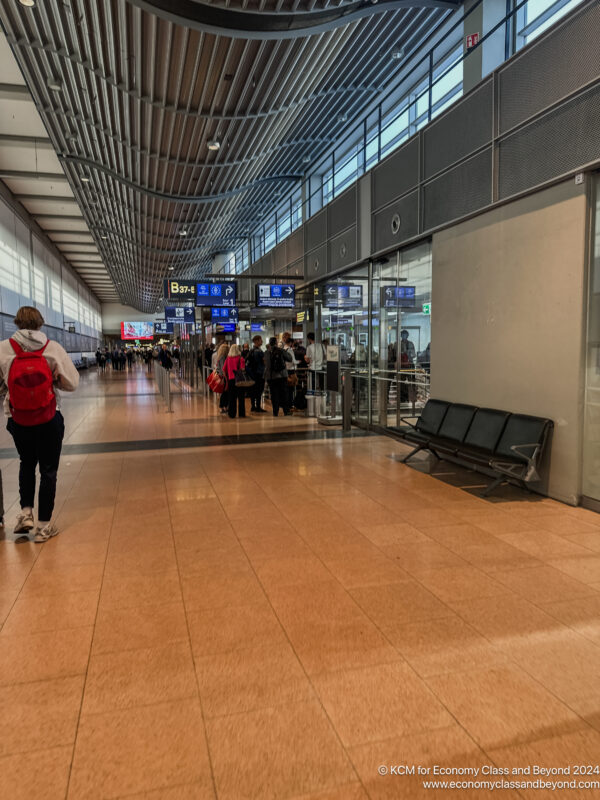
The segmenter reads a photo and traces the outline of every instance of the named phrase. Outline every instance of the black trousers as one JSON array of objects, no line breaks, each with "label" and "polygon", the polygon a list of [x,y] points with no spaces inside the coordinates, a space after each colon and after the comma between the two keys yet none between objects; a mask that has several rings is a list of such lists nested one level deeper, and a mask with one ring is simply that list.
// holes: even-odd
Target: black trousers
[{"label": "black trousers", "polygon": [[51,520],[54,507],[58,469],[64,433],[64,419],[59,410],[55,416],[50,422],[34,426],[23,426],[16,423],[10,417],[7,423],[7,429],[13,437],[20,459],[19,484],[21,508],[34,506],[36,483],[36,468],[39,464],[40,480],[38,511],[38,519],[43,523]]},{"label": "black trousers", "polygon": [[257,410],[261,408],[261,402],[262,396],[264,389],[265,382],[263,378],[255,378],[255,384],[250,389],[251,404],[253,410]]},{"label": "black trousers", "polygon": [[283,409],[284,413],[289,413],[290,409],[289,402],[289,396],[287,382],[287,378],[277,378],[268,380],[270,390],[272,407],[274,416],[278,416],[280,407]]},{"label": "black trousers", "polygon": [[245,417],[245,394],[246,390],[245,387],[236,387],[232,380],[229,385],[228,392],[228,414],[230,418],[235,418],[236,414],[236,406],[237,404],[238,413],[240,418]]}]

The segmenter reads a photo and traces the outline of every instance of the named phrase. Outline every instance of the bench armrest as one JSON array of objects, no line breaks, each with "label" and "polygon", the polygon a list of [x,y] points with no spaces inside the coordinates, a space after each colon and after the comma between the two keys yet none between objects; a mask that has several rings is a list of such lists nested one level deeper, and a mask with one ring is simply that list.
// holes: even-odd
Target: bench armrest
[{"label": "bench armrest", "polygon": [[401,422],[407,422],[409,426],[413,428],[414,429],[416,429],[416,424],[415,424],[409,420],[418,420],[420,417],[420,415],[410,415],[408,416],[402,416],[400,419]]},{"label": "bench armrest", "polygon": [[[520,455],[526,457],[530,461],[534,460],[540,447],[540,443],[538,442],[526,444],[512,445],[510,449]],[[532,450],[531,454],[522,451],[528,448]]]}]

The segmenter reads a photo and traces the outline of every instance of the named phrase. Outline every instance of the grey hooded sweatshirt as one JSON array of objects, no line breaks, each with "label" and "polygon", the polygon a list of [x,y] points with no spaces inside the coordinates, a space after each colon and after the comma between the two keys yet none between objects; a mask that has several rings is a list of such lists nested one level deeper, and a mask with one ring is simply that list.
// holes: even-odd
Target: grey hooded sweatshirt
[{"label": "grey hooded sweatshirt", "polygon": [[[60,396],[59,389],[68,392],[75,391],[79,383],[79,375],[71,359],[62,346],[54,341],[49,341],[44,354],[54,378],[54,391],[57,403],[57,409],[60,409]],[[9,371],[15,356],[14,351],[8,339],[0,342],[0,397],[4,397],[4,412],[6,417],[11,417],[7,383]],[[46,334],[41,331],[19,330],[10,337],[26,351],[35,351],[41,349],[48,340]]]}]

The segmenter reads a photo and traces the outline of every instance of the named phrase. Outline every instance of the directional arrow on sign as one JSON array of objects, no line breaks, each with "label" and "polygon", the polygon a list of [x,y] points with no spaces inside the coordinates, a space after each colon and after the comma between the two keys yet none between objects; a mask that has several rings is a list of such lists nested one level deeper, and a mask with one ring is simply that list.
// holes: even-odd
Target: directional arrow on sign
[{"label": "directional arrow on sign", "polygon": [[227,287],[226,290],[226,294],[228,295],[232,293],[233,292],[233,288],[231,287]]},{"label": "directional arrow on sign", "polygon": [[337,287],[328,287],[328,294],[333,295],[337,294]]},{"label": "directional arrow on sign", "polygon": [[387,287],[385,291],[386,292],[386,296],[390,298],[394,296],[393,295],[394,291],[392,287]]},{"label": "directional arrow on sign", "polygon": [[284,290],[288,295],[291,295],[293,291],[292,287],[285,287]]}]

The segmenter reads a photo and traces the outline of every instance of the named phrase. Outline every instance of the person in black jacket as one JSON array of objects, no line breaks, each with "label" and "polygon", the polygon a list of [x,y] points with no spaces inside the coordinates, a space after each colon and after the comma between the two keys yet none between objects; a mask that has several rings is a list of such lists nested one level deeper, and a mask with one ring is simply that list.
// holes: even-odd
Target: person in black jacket
[{"label": "person in black jacket", "polygon": [[293,366],[293,360],[290,352],[279,347],[275,337],[271,337],[269,341],[269,348],[264,357],[264,378],[269,384],[273,414],[277,417],[281,406],[285,416],[291,415],[287,382],[288,373],[287,366]]},{"label": "person in black jacket", "polygon": [[161,349],[158,355],[158,359],[161,365],[166,369],[171,369],[173,365],[172,359],[166,344],[163,344]]},{"label": "person in black jacket", "polygon": [[258,413],[265,413],[265,411],[261,406],[261,404],[265,381],[264,377],[265,367],[264,360],[265,354],[262,349],[262,338],[259,334],[252,338],[253,348],[249,352],[246,359],[246,369],[250,376],[255,382],[250,389],[251,411]]}]

